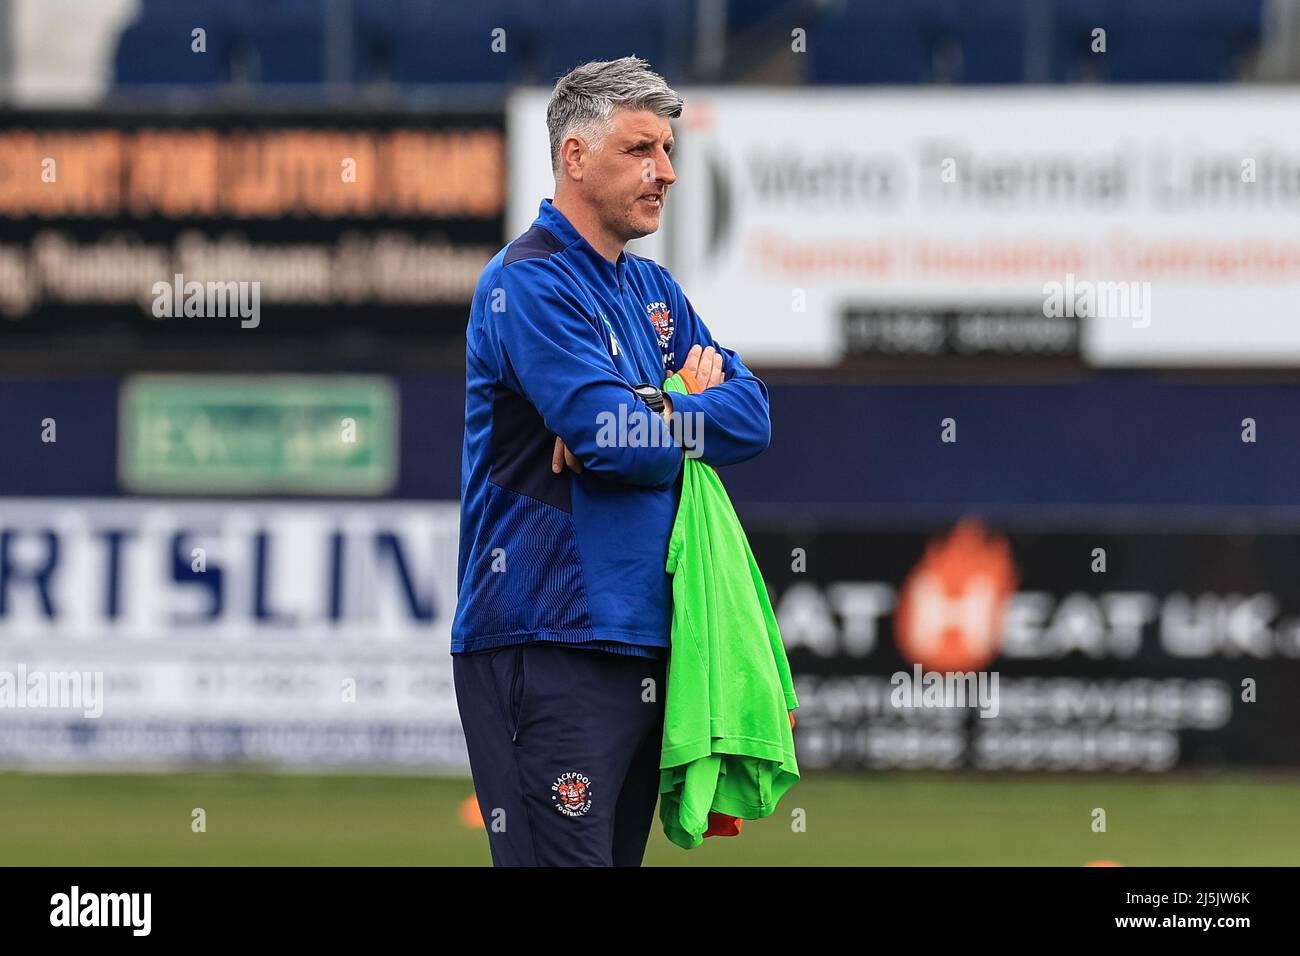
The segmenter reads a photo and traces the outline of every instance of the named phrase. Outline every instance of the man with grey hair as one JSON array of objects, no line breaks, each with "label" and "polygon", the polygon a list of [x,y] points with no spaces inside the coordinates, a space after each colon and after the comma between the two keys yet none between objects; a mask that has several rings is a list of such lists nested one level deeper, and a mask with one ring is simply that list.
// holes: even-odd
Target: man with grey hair
[{"label": "man with grey hair", "polygon": [[[493,257],[477,285],[467,328],[467,370],[457,607],[451,635],[455,688],[477,795],[495,865],[640,865],[659,792],[665,677],[673,608],[671,578],[665,571],[685,452],[715,467],[745,461],[769,446],[768,391],[734,352],[719,346],[667,269],[624,250],[628,241],[657,231],[669,188],[675,181],[671,119],[681,114],[682,100],[642,59],[628,58],[582,65],[558,80],[547,109],[555,198],[542,200],[534,225]],[[677,371],[692,393],[665,395],[660,386]]]}]

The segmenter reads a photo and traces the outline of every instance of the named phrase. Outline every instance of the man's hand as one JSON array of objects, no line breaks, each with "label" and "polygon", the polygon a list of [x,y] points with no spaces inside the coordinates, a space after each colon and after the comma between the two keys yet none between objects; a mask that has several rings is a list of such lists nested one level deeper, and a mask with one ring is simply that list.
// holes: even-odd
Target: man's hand
[{"label": "man's hand", "polygon": [[[713,348],[696,345],[690,349],[682,368],[692,375],[703,390],[723,383],[725,377],[723,356]],[[552,460],[552,472],[559,475],[565,466],[575,473],[582,473],[583,465],[566,447],[558,435],[555,441]],[[667,420],[671,419],[672,411],[671,396],[665,393],[662,416]]]},{"label": "man's hand", "polygon": [[692,375],[702,390],[721,384],[725,380],[724,357],[710,346],[703,349],[697,344],[690,349],[682,368]]},{"label": "man's hand", "polygon": [[[553,449],[552,466],[553,474],[560,474],[565,465],[574,473],[582,473],[584,469],[582,462],[568,450],[561,438],[557,435]],[[665,421],[671,421],[672,407],[670,395],[664,394],[664,408],[661,414]]]},{"label": "man's hand", "polygon": [[584,470],[581,461],[574,456],[567,448],[561,438],[557,435],[553,451],[552,466],[553,473],[559,474],[566,465],[573,472],[580,473]]}]

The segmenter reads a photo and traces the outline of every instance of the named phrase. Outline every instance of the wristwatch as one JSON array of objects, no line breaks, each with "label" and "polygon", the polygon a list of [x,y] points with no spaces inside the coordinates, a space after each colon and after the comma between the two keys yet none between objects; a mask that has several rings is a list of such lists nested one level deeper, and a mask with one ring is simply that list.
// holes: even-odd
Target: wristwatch
[{"label": "wristwatch", "polygon": [[662,414],[664,407],[664,393],[660,387],[650,384],[640,384],[633,387],[634,392],[641,397],[646,404],[657,414]]}]

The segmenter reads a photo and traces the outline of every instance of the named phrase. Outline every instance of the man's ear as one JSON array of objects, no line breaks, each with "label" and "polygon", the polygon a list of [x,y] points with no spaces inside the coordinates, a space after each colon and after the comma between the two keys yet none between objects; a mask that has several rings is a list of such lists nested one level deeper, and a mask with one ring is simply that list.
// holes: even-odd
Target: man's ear
[{"label": "man's ear", "polygon": [[582,181],[584,174],[585,159],[587,150],[586,145],[579,137],[570,136],[562,144],[560,152],[561,168],[563,174],[569,178],[578,181]]}]

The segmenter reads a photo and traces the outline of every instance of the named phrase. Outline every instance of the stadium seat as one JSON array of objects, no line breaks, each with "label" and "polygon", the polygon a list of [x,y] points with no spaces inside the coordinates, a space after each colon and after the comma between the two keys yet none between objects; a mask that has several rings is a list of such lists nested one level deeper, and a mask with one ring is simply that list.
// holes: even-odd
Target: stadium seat
[{"label": "stadium seat", "polygon": [[730,33],[740,33],[757,25],[778,12],[793,5],[791,0],[727,0],[726,6],[727,28]]},{"label": "stadium seat", "polygon": [[1107,47],[1101,63],[1107,78],[1114,82],[1195,82],[1210,83],[1235,78],[1246,55],[1257,45],[1261,32],[1262,0],[1142,0],[1106,0],[1103,26],[1107,31]]},{"label": "stadium seat", "polygon": [[[728,28],[733,40],[762,25],[794,22],[809,24],[808,79],[821,84],[1022,83],[1026,70],[1027,30],[1045,30],[1051,55],[1031,71],[1057,82],[1215,82],[1233,78],[1260,39],[1263,0],[919,0],[897,4],[844,0],[726,0]],[[628,0],[594,4],[587,0],[551,0],[543,5],[522,0],[352,0],[351,78],[357,82],[503,85],[515,81],[550,81],[579,63],[637,53],[667,75],[678,75],[690,58],[696,0]],[[119,36],[113,72],[117,84],[216,84],[242,79],[269,84],[319,84],[328,69],[325,41],[327,0],[141,0],[138,18]],[[206,31],[207,53],[190,52],[191,31],[198,26]],[[491,51],[492,30],[506,29],[506,52]],[[1093,30],[1106,29],[1106,52],[1092,52]]]},{"label": "stadium seat", "polygon": [[[179,17],[153,18],[129,26],[119,37],[114,58],[114,80],[117,85],[142,85],[155,84],[178,85],[223,83],[230,81],[231,57],[238,35],[225,25],[214,22],[207,24],[197,16]],[[197,26],[205,30],[205,52],[192,51],[193,31]]]},{"label": "stadium seat", "polygon": [[[463,5],[418,3],[399,4],[392,54],[392,75],[396,82],[406,84],[479,84],[504,85],[516,76],[519,62],[527,47],[527,32],[518,11],[522,4],[478,0]],[[493,30],[505,29],[505,52],[493,52]]]},{"label": "stadium seat", "polygon": [[[250,43],[256,26],[266,21],[267,10],[287,0],[185,0],[184,4],[170,0],[143,0],[137,18],[120,36],[114,60],[114,81],[122,85],[149,84],[216,84],[246,78],[241,75],[251,54]],[[207,53],[193,53],[190,48],[192,32],[196,27],[205,30]]]},{"label": "stadium seat", "polygon": [[658,72],[670,76],[679,68],[678,46],[672,42],[675,29],[689,20],[689,15],[682,12],[682,5],[652,0],[627,0],[594,4],[587,0],[556,0],[547,7],[547,43],[539,50],[542,81],[551,82],[574,67],[592,60],[605,60],[636,55],[648,60]]},{"label": "stadium seat", "polygon": [[1106,19],[1105,0],[1054,0],[1051,12],[1051,48],[1050,77],[1052,81],[1068,83],[1094,81],[1102,78],[1106,75],[1101,61],[1103,55],[1092,51],[1094,29],[1103,28]]},{"label": "stadium seat", "polygon": [[279,0],[265,0],[261,5],[252,0],[141,0],[136,21],[143,23],[173,19],[192,19],[195,25],[204,26],[209,22],[242,29],[250,28],[254,24],[258,8],[273,4]]},{"label": "stadium seat", "polygon": [[326,79],[324,0],[272,0],[265,7],[259,22],[251,32],[251,43],[257,59],[256,80],[264,84],[318,84]]},{"label": "stadium seat", "polygon": [[1042,2],[1042,0],[966,0],[960,11],[959,36],[961,55],[960,78],[962,82],[972,84],[1010,84],[1023,82],[1026,29],[1026,2]]},{"label": "stadium seat", "polygon": [[815,24],[809,34],[809,78],[812,82],[826,84],[911,84],[951,78],[940,64],[945,50],[955,46],[960,24],[957,0],[916,0],[907,4],[886,4],[846,3],[831,8]]},{"label": "stadium seat", "polygon": [[402,31],[401,9],[404,0],[369,0],[354,5],[354,50],[353,59],[354,81],[361,83],[387,82],[393,79],[397,37]]}]

